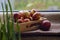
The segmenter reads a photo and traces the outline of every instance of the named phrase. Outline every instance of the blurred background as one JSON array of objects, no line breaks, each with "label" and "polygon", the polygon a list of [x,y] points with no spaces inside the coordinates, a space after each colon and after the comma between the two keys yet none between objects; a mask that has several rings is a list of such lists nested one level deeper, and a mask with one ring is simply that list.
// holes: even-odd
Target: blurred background
[{"label": "blurred background", "polygon": [[[29,10],[33,9],[44,10],[60,10],[60,0],[10,0],[11,2],[11,3],[13,10]],[[4,1],[8,2],[5,0],[0,0],[0,3],[3,2],[4,4]],[[0,10],[2,10],[1,5],[1,3],[0,6]]]},{"label": "blurred background", "polygon": [[[30,10],[33,9],[42,10],[46,11],[44,10],[60,10],[60,0],[10,0],[12,7],[13,10]],[[42,12],[42,14],[46,15],[44,17],[48,18],[48,21],[49,19],[52,23],[51,31],[53,32],[57,32],[55,33],[59,32],[60,34],[60,12]],[[23,38],[22,36],[22,40],[59,40],[60,38],[60,37],[55,37],[57,36],[52,37],[48,36],[37,36],[39,37],[33,36],[35,37],[29,37]],[[6,1],[7,3],[7,0],[0,0],[0,11],[3,11],[2,10],[1,3],[3,3],[3,5]],[[4,11],[5,9],[5,4],[4,6]],[[9,10],[9,7],[8,8]],[[0,13],[1,15],[1,12]]]}]

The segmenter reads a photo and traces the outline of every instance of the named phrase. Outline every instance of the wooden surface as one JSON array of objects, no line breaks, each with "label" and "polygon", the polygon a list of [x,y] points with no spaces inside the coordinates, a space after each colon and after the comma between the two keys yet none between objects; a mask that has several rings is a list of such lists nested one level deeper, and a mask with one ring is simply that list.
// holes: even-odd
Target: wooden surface
[{"label": "wooden surface", "polygon": [[44,31],[38,30],[26,32],[22,33],[22,35],[20,36],[22,36],[21,40],[60,40],[60,24],[52,24],[50,31]]},{"label": "wooden surface", "polygon": [[[43,16],[47,18],[51,21],[52,25],[50,29],[50,31],[44,31],[38,30],[26,32],[22,33],[21,37],[22,35],[22,40],[60,40],[60,36],[59,38],[60,34],[60,12],[40,12],[45,15]],[[0,16],[2,17],[1,13]]]},{"label": "wooden surface", "polygon": [[20,40],[60,40],[60,37],[52,36],[41,36],[39,37],[31,37],[23,38]]}]

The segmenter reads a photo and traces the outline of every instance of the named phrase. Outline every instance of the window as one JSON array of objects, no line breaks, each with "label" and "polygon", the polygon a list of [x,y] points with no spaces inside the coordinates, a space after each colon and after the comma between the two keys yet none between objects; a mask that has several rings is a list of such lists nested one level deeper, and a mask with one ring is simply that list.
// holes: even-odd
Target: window
[{"label": "window", "polygon": [[[6,0],[0,0],[0,11],[2,11],[2,7],[1,3],[3,3],[4,9],[5,11],[5,2],[8,4],[8,1]],[[14,0],[10,0],[12,7],[13,11],[14,9]],[[9,10],[9,6],[8,6],[8,10]]]},{"label": "window", "polygon": [[60,8],[60,0],[15,0],[14,3],[14,9],[17,10],[28,10],[32,9],[45,10],[59,10]]},{"label": "window", "polygon": [[[60,0],[10,0],[12,5],[13,10],[29,10],[33,9],[44,10],[60,10]],[[4,4],[4,0],[0,0],[0,3],[3,2]],[[2,10],[1,5],[1,3],[0,6],[0,10]],[[5,0],[6,2],[8,1],[6,0]]]}]

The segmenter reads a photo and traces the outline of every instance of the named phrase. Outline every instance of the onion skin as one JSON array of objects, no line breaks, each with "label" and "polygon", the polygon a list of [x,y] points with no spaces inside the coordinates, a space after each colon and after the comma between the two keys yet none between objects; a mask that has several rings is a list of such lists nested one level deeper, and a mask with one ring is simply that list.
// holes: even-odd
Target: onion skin
[{"label": "onion skin", "polygon": [[14,17],[14,21],[16,22],[19,18],[20,20],[20,17],[18,13],[15,13],[13,17]]},{"label": "onion skin", "polygon": [[21,19],[18,19],[17,21],[18,23],[22,23],[25,22]]},{"label": "onion skin", "polygon": [[39,28],[40,29],[44,31],[49,31],[49,30],[51,26],[51,24],[49,20],[45,20],[41,21]]},{"label": "onion skin", "polygon": [[39,20],[41,16],[42,15],[38,12],[37,12],[35,13],[34,13],[32,17],[34,21],[35,20]]},{"label": "onion skin", "polygon": [[24,22],[29,22],[31,20],[29,19],[24,19]]}]

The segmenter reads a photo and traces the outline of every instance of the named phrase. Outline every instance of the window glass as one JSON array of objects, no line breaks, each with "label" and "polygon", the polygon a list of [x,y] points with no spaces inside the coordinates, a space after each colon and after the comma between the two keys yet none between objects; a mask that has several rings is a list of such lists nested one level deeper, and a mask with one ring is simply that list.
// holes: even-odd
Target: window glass
[{"label": "window glass", "polygon": [[[13,10],[29,10],[33,9],[44,10],[60,10],[60,0],[10,0]],[[1,6],[1,2],[5,3],[4,2],[4,1],[8,2],[6,1],[8,0],[0,0],[0,10],[2,10]],[[9,7],[8,6],[8,8],[9,8]]]},{"label": "window glass", "polygon": [[[3,3],[4,10],[6,10],[5,7],[5,3],[7,3],[8,5],[8,1],[6,0],[0,0],[0,11],[2,11],[2,7],[1,3]],[[13,11],[14,9],[15,4],[14,6],[14,0],[10,0],[12,7]],[[8,11],[9,9],[9,5],[8,6]]]},{"label": "window glass", "polygon": [[14,9],[17,10],[28,10],[32,9],[45,10],[59,10],[60,8],[60,0],[15,0],[14,3]]}]

